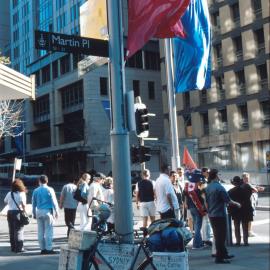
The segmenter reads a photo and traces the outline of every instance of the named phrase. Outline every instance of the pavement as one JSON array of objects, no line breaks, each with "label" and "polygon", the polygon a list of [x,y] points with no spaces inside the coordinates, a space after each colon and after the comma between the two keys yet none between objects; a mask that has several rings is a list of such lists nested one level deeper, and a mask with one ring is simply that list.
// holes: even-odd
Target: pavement
[{"label": "pavement", "polygon": [[[258,207],[265,211],[258,210],[257,213],[259,220],[255,219],[253,229],[256,234],[256,237],[249,238],[250,246],[246,247],[243,246],[239,247],[228,247],[230,254],[234,254],[236,256],[230,265],[216,265],[211,255],[211,249],[207,248],[198,250],[192,250],[190,246],[188,246],[189,270],[216,270],[218,266],[218,270],[269,270],[270,268],[269,224],[269,206],[270,196],[259,197],[259,203]],[[59,257],[59,251],[61,246],[67,244],[66,231],[66,227],[64,224],[63,210],[60,215],[54,226],[54,248],[58,253],[54,255],[40,255],[40,252],[37,240],[37,227],[36,220],[31,220],[31,223],[25,227],[25,242],[26,253],[16,254],[10,251],[8,231],[7,221],[5,216],[0,216],[0,270],[58,270]],[[140,225],[139,218],[134,206],[134,213],[135,224]],[[77,215],[76,223],[79,223],[79,218]]]}]

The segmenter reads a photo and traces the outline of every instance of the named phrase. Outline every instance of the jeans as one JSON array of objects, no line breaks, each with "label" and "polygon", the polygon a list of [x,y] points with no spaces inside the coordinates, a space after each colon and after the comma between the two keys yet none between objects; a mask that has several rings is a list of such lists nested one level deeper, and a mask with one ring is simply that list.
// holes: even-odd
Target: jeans
[{"label": "jeans", "polygon": [[40,248],[42,250],[52,250],[53,234],[53,221],[54,219],[52,213],[52,209],[38,209],[37,212],[38,235],[38,239]]},{"label": "jeans", "polygon": [[203,217],[202,228],[202,237],[203,241],[210,241],[211,239],[211,227],[208,215],[206,215]]},{"label": "jeans", "polygon": [[24,229],[25,228],[21,225],[20,224],[18,220],[17,215],[19,215],[19,210],[9,210],[7,214],[7,218],[9,230],[10,246],[11,244],[11,251],[15,252],[19,252],[22,251],[23,247],[24,233],[23,235]]},{"label": "jeans", "polygon": [[190,208],[190,211],[192,216],[195,235],[194,236],[193,243],[193,247],[195,248],[199,248],[203,246],[202,238],[201,234],[202,222],[202,217],[196,208]]},{"label": "jeans", "polygon": [[243,240],[244,244],[248,244],[248,222],[250,221],[245,221],[238,219],[234,219],[235,235],[237,245],[241,243],[241,239],[240,224],[242,224],[243,234]]},{"label": "jeans", "polygon": [[163,219],[172,218],[176,218],[175,215],[174,209],[173,211],[170,207],[170,209],[163,213],[160,213],[160,218]]}]

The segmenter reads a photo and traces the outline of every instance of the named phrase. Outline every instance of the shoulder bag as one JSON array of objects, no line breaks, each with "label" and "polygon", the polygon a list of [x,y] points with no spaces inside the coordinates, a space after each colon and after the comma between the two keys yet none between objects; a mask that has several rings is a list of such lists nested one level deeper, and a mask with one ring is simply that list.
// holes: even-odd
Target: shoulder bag
[{"label": "shoulder bag", "polygon": [[30,219],[26,213],[26,212],[20,209],[16,201],[15,201],[13,192],[11,192],[11,196],[19,211],[19,218],[18,216],[19,221],[22,226],[27,225],[30,223]]}]

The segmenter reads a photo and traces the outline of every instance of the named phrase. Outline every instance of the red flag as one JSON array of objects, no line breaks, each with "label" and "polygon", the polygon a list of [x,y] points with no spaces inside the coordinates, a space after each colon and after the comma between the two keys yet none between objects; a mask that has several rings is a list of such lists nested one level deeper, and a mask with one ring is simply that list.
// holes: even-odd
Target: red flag
[{"label": "red flag", "polygon": [[196,164],[193,160],[190,154],[189,153],[188,149],[185,146],[184,149],[183,158],[182,162],[185,166],[186,169],[191,171],[192,170],[197,169],[197,165]]},{"label": "red flag", "polygon": [[144,46],[147,41],[153,37],[162,38],[168,38],[177,36],[181,37],[185,36],[182,24],[180,21],[181,16],[182,16],[189,4],[191,0],[130,0],[128,8],[128,29],[127,52],[127,57],[131,57],[135,53]]}]

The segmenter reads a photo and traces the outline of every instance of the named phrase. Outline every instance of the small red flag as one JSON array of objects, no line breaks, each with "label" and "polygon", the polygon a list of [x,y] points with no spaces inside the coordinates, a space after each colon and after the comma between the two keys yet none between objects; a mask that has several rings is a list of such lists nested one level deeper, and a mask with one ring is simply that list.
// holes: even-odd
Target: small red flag
[{"label": "small red flag", "polygon": [[182,162],[185,166],[186,169],[191,171],[195,169],[197,169],[197,165],[196,164],[193,160],[190,154],[189,153],[188,149],[185,146],[184,149],[183,158]]},{"label": "small red flag", "polygon": [[185,36],[183,27],[180,21],[181,16],[183,15],[191,0],[130,0],[128,8],[128,29],[127,52],[127,57],[129,58],[146,44],[152,37],[161,38],[168,38],[177,36],[181,37]]}]

